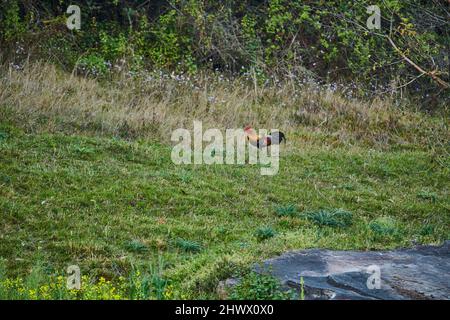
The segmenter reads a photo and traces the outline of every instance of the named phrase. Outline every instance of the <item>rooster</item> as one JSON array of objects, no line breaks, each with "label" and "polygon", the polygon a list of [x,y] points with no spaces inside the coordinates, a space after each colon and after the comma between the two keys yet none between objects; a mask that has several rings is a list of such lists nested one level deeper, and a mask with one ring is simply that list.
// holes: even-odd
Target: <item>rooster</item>
[{"label": "rooster", "polygon": [[259,148],[267,147],[273,144],[279,144],[283,141],[287,142],[286,141],[285,134],[280,131],[271,132],[269,135],[262,137],[259,136],[254,129],[250,126],[246,126],[244,129],[244,132],[250,144]]}]

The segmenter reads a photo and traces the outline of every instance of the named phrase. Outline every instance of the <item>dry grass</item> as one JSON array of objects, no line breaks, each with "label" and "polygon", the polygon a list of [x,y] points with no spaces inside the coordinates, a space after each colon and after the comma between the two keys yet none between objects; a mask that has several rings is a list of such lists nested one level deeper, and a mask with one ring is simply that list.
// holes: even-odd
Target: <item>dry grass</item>
[{"label": "dry grass", "polygon": [[194,119],[203,121],[204,127],[229,128],[238,128],[250,123],[256,127],[278,128],[300,139],[294,139],[297,143],[318,142],[330,144],[363,144],[378,148],[390,148],[394,147],[413,148],[442,149],[449,139],[446,110],[439,115],[429,116],[409,107],[400,105],[394,106],[390,98],[366,101],[345,97],[342,93],[310,84],[300,84],[293,81],[262,86],[250,78],[227,79],[218,74],[190,77],[183,75],[149,74],[133,76],[123,74],[110,81],[99,81],[61,72],[51,65],[43,63],[34,63],[17,70],[9,66],[1,69],[3,75],[0,81],[0,109],[1,115],[30,132],[42,131],[115,135],[127,138],[152,137],[167,142],[170,138],[170,134],[175,128],[184,127],[190,128]]}]

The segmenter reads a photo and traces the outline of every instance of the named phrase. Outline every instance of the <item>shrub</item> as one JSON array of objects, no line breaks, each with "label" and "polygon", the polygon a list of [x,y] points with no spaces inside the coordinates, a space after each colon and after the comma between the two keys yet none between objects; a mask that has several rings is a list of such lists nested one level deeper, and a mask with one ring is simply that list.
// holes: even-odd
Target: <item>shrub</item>
[{"label": "shrub", "polygon": [[102,76],[106,75],[109,71],[108,65],[104,58],[98,55],[92,54],[80,58],[77,63],[77,70],[82,73],[86,75],[90,75],[95,77]]},{"label": "shrub", "polygon": [[26,30],[26,24],[22,20],[20,14],[20,8],[17,0],[10,0],[6,1],[2,1],[0,5],[0,41],[2,37],[5,41],[11,40],[17,40]]}]

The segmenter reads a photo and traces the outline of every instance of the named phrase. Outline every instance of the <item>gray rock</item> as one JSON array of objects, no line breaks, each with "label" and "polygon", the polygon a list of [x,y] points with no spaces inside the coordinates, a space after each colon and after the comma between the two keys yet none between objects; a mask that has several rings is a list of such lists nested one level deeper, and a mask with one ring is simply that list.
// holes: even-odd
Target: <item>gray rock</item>
[{"label": "gray rock", "polygon": [[[450,241],[446,241],[442,246],[419,246],[409,249],[402,249],[390,251],[336,251],[316,249],[289,252],[275,258],[267,260],[261,265],[255,266],[255,271],[261,273],[269,273],[276,277],[288,288],[295,289],[300,292],[301,288],[300,279],[303,278],[303,287],[305,299],[329,299],[333,300],[342,299],[381,299],[385,300],[398,299],[404,300],[417,299],[450,299]],[[373,281],[377,276],[379,270],[380,287]]]},{"label": "gray rock", "polygon": [[229,289],[235,286],[239,283],[239,280],[235,278],[230,278],[223,281],[220,281],[216,289],[216,293],[217,293],[219,299],[224,300],[228,298]]}]

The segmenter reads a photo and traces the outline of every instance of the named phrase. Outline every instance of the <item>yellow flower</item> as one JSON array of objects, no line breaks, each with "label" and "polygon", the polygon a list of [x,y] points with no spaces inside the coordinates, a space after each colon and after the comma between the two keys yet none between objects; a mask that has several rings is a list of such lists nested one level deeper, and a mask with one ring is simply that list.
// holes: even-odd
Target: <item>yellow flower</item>
[{"label": "yellow flower", "polygon": [[163,295],[165,299],[172,299],[174,294],[173,293],[173,287],[172,285],[168,285],[165,290]]},{"label": "yellow flower", "polygon": [[44,285],[39,288],[39,294],[42,300],[43,299],[50,299],[50,287],[48,285]]},{"label": "yellow flower", "polygon": [[32,289],[29,289],[28,291],[28,295],[31,300],[37,300],[37,295],[36,290]]}]

